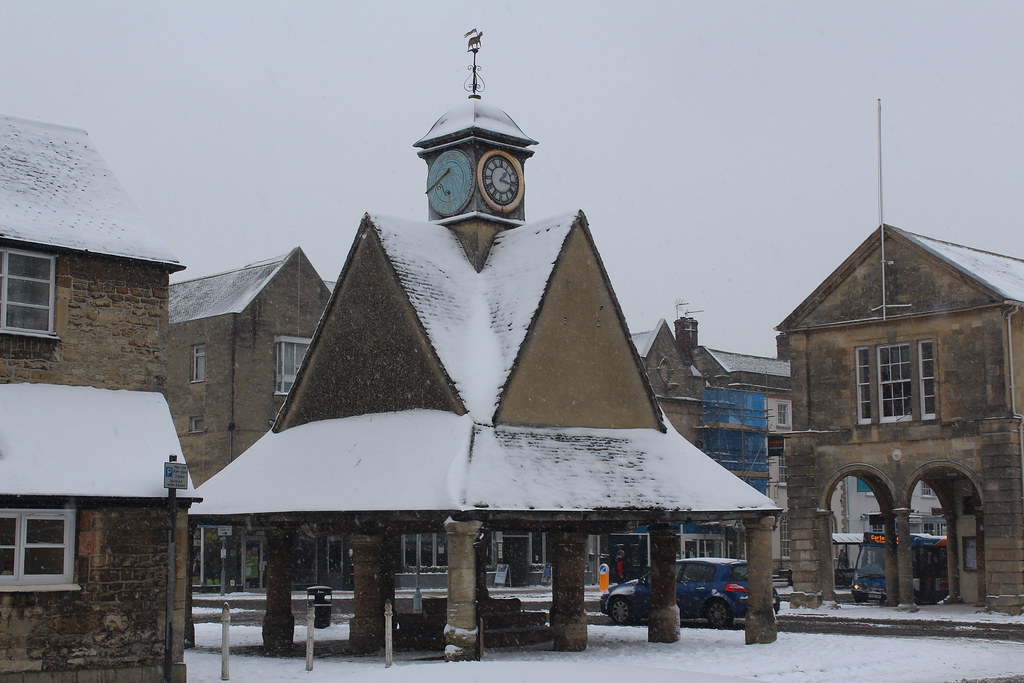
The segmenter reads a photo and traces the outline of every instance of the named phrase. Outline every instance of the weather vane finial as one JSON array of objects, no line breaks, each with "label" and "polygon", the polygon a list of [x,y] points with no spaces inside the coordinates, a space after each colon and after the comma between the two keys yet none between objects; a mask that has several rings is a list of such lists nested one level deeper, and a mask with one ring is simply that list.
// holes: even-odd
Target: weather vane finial
[{"label": "weather vane finial", "polygon": [[473,62],[469,69],[472,75],[465,81],[465,89],[470,93],[469,97],[472,99],[481,99],[481,94],[485,88],[485,84],[483,80],[479,75],[480,68],[476,63],[476,57],[481,45],[481,40],[484,33],[475,28],[465,33],[464,38],[468,38],[468,51],[473,53]]}]

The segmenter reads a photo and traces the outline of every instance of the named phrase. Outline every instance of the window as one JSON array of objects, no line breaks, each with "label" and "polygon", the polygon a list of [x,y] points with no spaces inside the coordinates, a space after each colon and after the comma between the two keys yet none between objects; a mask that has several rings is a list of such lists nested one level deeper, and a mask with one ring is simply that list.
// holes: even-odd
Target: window
[{"label": "window", "polygon": [[856,351],[856,365],[858,419],[858,423],[867,423],[871,422],[872,412],[871,379],[870,374],[870,350],[866,347],[858,347]]},{"label": "window", "polygon": [[879,421],[888,422],[911,418],[912,410],[911,400],[912,390],[910,351],[910,344],[896,344],[878,347],[879,378],[878,379],[881,408]]},{"label": "window", "polygon": [[919,342],[919,376],[921,403],[921,419],[935,418],[935,404],[936,400],[933,344],[931,340]]},{"label": "window", "polygon": [[920,492],[923,497],[936,497],[934,490],[927,484],[921,481],[920,486]]},{"label": "window", "polygon": [[206,378],[206,351],[205,344],[200,344],[192,346],[191,372],[191,382],[203,382]]},{"label": "window", "polygon": [[72,561],[74,518],[74,510],[0,510],[0,586],[9,585],[66,584],[72,582]]},{"label": "window", "polygon": [[189,433],[206,433],[206,428],[204,416],[200,415],[201,416],[193,416],[189,418]]},{"label": "window", "polygon": [[275,340],[277,347],[276,382],[276,394],[287,394],[293,385],[298,371],[309,345],[309,339],[285,337],[280,337]]},{"label": "window", "polygon": [[54,269],[55,258],[47,255],[4,249],[0,249],[0,330],[53,333]]},{"label": "window", "polygon": [[776,426],[780,428],[786,428],[790,427],[790,402],[780,401],[776,405]]},{"label": "window", "polygon": [[785,485],[787,476],[787,465],[785,455],[785,439],[780,435],[769,434],[767,439],[769,459],[774,459],[776,466],[776,483],[780,485]]},{"label": "window", "polygon": [[780,516],[779,522],[780,544],[780,554],[781,558],[790,558],[790,538],[789,521],[787,513]]}]

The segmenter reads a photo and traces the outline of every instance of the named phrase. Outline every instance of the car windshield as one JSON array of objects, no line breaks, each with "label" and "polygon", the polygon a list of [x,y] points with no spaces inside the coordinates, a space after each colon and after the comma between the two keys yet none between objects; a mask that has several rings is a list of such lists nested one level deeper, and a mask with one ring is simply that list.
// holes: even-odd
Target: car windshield
[{"label": "car windshield", "polygon": [[715,569],[713,565],[701,563],[684,563],[680,568],[678,579],[679,582],[706,582],[714,579]]},{"label": "car windshield", "polygon": [[862,546],[858,558],[856,566],[857,574],[861,576],[884,576],[884,548],[880,546]]}]

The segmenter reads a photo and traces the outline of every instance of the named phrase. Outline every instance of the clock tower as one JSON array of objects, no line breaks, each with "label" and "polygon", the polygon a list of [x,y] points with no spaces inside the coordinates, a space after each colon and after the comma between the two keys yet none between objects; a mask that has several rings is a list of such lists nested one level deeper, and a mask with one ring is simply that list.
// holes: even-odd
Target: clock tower
[{"label": "clock tower", "polygon": [[523,166],[533,154],[529,147],[535,144],[503,110],[482,102],[478,92],[483,88],[477,77],[475,59],[479,44],[478,39],[475,47],[469,47],[474,56],[472,88],[468,101],[446,112],[415,145],[428,167],[426,186],[429,219],[452,229],[459,238],[470,260],[478,270],[482,269],[494,237],[500,231],[516,227],[525,221],[525,180]]}]

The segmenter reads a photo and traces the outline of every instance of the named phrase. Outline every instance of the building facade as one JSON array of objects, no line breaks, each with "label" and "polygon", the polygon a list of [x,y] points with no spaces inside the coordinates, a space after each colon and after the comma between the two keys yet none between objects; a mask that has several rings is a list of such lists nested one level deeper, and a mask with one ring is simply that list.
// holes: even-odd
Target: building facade
[{"label": "building facade", "polygon": [[[162,681],[165,668],[173,665],[175,680],[185,680],[181,636],[184,619],[184,554],[178,555],[173,571],[173,619],[176,635],[168,652],[165,637],[169,583],[168,508],[159,473],[167,456],[180,454],[164,395],[167,371],[161,338],[167,323],[168,274],[182,268],[147,228],[83,130],[0,116],[0,416],[0,441],[4,449],[0,492],[0,681],[63,683],[98,679],[113,682]],[[185,511],[178,513],[177,543],[185,542]]]},{"label": "building facade", "polygon": [[[915,580],[909,540],[913,515],[941,511],[948,540],[946,578],[950,599],[976,603],[995,610],[1019,613],[1024,602],[1024,521],[1022,505],[1022,400],[1024,261],[934,239],[886,226],[875,232],[781,324],[793,372],[794,431],[787,435],[795,600],[813,603],[832,598],[831,500],[839,483],[853,475],[871,489],[886,538],[886,581],[888,602],[913,609]],[[915,510],[913,493],[923,483],[935,495],[927,510]]]}]

